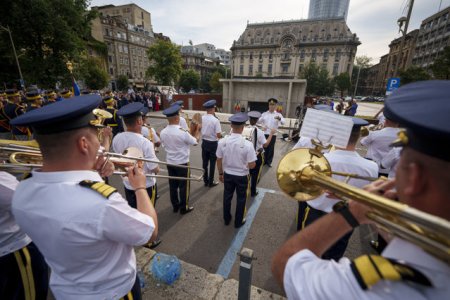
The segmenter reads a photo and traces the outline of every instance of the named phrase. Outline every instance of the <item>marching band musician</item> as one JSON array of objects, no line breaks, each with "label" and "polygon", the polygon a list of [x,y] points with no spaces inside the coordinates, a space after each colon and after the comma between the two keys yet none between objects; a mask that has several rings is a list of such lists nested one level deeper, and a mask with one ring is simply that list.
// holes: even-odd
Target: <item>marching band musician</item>
[{"label": "marching band musician", "polygon": [[369,135],[361,139],[360,144],[367,147],[367,151],[366,158],[372,160],[378,164],[380,168],[379,172],[379,176],[383,176],[387,177],[391,169],[384,167],[381,162],[384,157],[389,153],[391,149],[390,145],[397,137],[397,135],[400,130],[397,123],[391,120],[392,117],[389,115],[389,111],[384,113],[385,120],[383,129],[374,131],[369,131]]},{"label": "marching band musician", "polygon": [[[189,166],[190,146],[193,145],[197,145],[200,137],[200,125],[197,129],[193,136],[179,125],[179,116],[180,106],[176,105],[173,105],[163,111],[163,113],[168,119],[169,125],[167,126],[161,131],[160,136],[161,142],[166,152],[166,161],[171,164],[178,165]],[[184,180],[169,179],[170,197],[174,213],[179,212],[184,215],[192,211],[195,208],[189,205],[190,181]],[[184,177],[188,178],[190,176],[190,172],[189,168],[181,168],[174,166],[167,166],[168,170],[169,176]]]},{"label": "marching band musician", "polygon": [[[218,145],[218,141],[222,136],[221,131],[222,133],[220,122],[215,116],[216,100],[212,99],[205,102],[203,106],[206,110],[206,115],[202,115],[202,126],[201,130],[202,138],[202,164],[204,171],[204,182],[205,186],[209,187],[213,187],[219,184],[214,180],[215,168],[217,158],[216,153]],[[209,165],[209,173],[208,170],[208,163]]]},{"label": "marching band musician", "polygon": [[72,92],[68,89],[66,88],[62,90],[60,94],[63,97],[61,98],[67,99],[72,97]]},{"label": "marching band musician", "polygon": [[26,99],[28,103],[28,105],[26,111],[27,112],[34,110],[41,107],[42,105],[42,97],[40,93],[36,90],[31,90],[26,93]]},{"label": "marching band musician", "polygon": [[[359,225],[372,222],[367,218],[368,207],[354,201],[346,203],[341,202],[327,215],[293,236],[276,253],[272,262],[272,271],[275,278],[284,288],[288,299],[448,299],[450,294],[450,268],[448,264],[425,251],[414,242],[395,237],[391,240],[381,255],[364,255],[351,261],[344,257],[338,262],[319,259],[322,255],[334,242]],[[449,81],[423,81],[402,86],[388,97],[385,103],[385,112],[392,114],[392,120],[399,123],[404,128],[395,144],[403,148],[397,170],[396,180],[378,181],[366,187],[367,191],[392,199],[397,199],[413,208],[448,221],[450,220],[450,205],[448,199],[450,184],[450,158],[448,151],[450,136],[450,125],[448,117],[450,106],[448,99],[450,85]]]},{"label": "marching band musician", "polygon": [[[1,112],[5,119],[7,119],[9,126],[11,120],[20,115],[24,114],[25,110],[25,107],[21,105],[21,101],[19,92],[14,89],[8,89],[6,91],[8,102],[3,108]],[[11,130],[12,139],[17,140],[28,140],[31,135],[30,130],[26,127],[10,126]]]},{"label": "marching band musician", "polygon": [[11,121],[14,126],[32,126],[43,157],[43,165],[41,169],[32,171],[31,176],[19,184],[13,197],[12,210],[15,220],[41,251],[51,269],[50,286],[56,299],[118,299],[122,297],[140,299],[141,294],[139,281],[136,270],[136,259],[133,247],[144,244],[156,238],[158,231],[157,215],[146,191],[146,179],[142,169],[137,166],[128,169],[128,179],[137,199],[137,210],[130,207],[116,189],[102,182],[101,177],[111,175],[114,170],[113,164],[97,154],[100,145],[92,111],[100,104],[101,98],[97,95],[78,96],[76,101],[61,101],[27,113]]},{"label": "marching band musician", "polygon": [[44,105],[46,105],[56,102],[56,98],[57,94],[52,90],[47,90],[45,96],[46,94],[46,102],[45,100]]},{"label": "marching band musician", "polygon": [[258,120],[261,116],[261,113],[257,111],[250,111],[248,114],[250,125],[253,128],[251,140],[257,156],[256,167],[250,170],[251,182],[251,197],[255,197],[258,193],[256,187],[259,182],[261,174],[262,167],[264,164],[264,149],[269,145],[272,138],[276,130],[272,129],[267,140],[265,137],[264,132],[257,127],[256,124]]},{"label": "marching band musician", "polygon": [[252,144],[242,136],[244,125],[248,119],[248,114],[240,112],[230,116],[229,121],[231,122],[232,132],[230,136],[220,140],[217,150],[217,166],[219,174],[219,180],[224,184],[223,207],[223,215],[225,226],[231,222],[232,216],[230,212],[231,208],[231,203],[235,189],[236,191],[236,208],[234,226],[238,228],[244,225],[246,221],[246,202],[248,198],[250,186],[249,169],[255,168],[257,159],[255,151]]},{"label": "marching band musician", "polygon": [[[378,164],[364,158],[357,153],[356,148],[356,144],[360,136],[361,126],[368,125],[368,122],[359,118],[352,117],[353,123],[352,131],[346,148],[338,148],[334,151],[324,154],[325,158],[328,160],[333,171],[349,173],[367,177],[377,178],[378,174]],[[298,230],[302,230],[307,226],[332,211],[333,205],[339,201],[330,196],[323,194],[314,200],[307,201],[307,206],[303,214],[300,213],[298,217]],[[322,259],[330,259],[339,260],[343,255],[346,249],[351,233],[351,232],[340,239],[322,255]],[[365,180],[352,178],[348,180],[348,184],[361,188],[371,182]],[[346,180],[344,176],[333,175],[333,178],[342,181]]]},{"label": "marching band musician", "polygon": [[0,171],[0,295],[2,299],[36,299],[43,300],[47,299],[48,287],[48,267],[40,251],[27,235],[22,231],[14,219],[11,210],[13,194],[16,188],[19,183],[14,176],[6,172]]},{"label": "marching band musician", "polygon": [[[275,111],[278,100],[274,98],[271,98],[268,100],[269,110],[263,113],[260,119],[258,124],[262,126],[267,140],[269,136],[272,129],[278,129],[279,125],[284,125],[285,121],[281,113]],[[265,165],[271,167],[273,159],[274,154],[274,150],[276,139],[276,131],[274,136],[265,150]]]},{"label": "marching band musician", "polygon": [[155,150],[155,152],[158,152],[158,147],[160,147],[161,143],[160,138],[155,129],[148,124],[149,115],[146,115],[144,118],[144,123],[142,127],[142,132],[141,130],[142,135],[148,139],[153,143]]},{"label": "marching band musician", "polygon": [[112,118],[105,119],[104,124],[105,125],[112,128],[112,132],[114,138],[117,134],[124,131],[122,120],[117,114],[118,110],[116,108],[116,101],[113,97],[112,94],[108,94],[107,96],[103,98],[103,102],[106,107],[105,110],[112,114]]},{"label": "marching band musician", "polygon": [[182,116],[183,112],[184,104],[183,100],[179,100],[174,102],[170,105],[176,105],[180,106],[179,116],[180,118],[180,124],[179,122],[180,127],[186,130],[189,130],[186,119]]},{"label": "marching band musician", "polygon": [[[123,118],[123,120],[126,126],[126,131],[118,134],[113,138],[112,149],[115,153],[123,153],[130,147],[138,148],[143,154],[143,158],[152,160],[156,163],[146,162],[145,161],[143,169],[145,174],[156,174],[159,172],[158,159],[155,153],[153,143],[151,142],[141,134],[142,124],[144,123],[143,116],[148,111],[141,102],[134,102],[124,106],[118,110],[117,115]],[[123,181],[126,199],[131,207],[136,208],[137,201],[135,192],[128,179],[124,176]],[[154,208],[156,205],[156,192],[155,188],[156,180],[154,177],[147,177],[145,187]],[[160,244],[160,240],[158,240],[152,246],[156,247],[156,243]]]}]

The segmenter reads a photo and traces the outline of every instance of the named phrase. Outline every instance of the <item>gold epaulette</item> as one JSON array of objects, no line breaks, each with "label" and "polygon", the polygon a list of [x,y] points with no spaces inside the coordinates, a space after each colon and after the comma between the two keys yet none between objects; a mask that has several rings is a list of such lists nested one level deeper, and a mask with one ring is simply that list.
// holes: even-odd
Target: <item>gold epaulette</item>
[{"label": "gold epaulette", "polygon": [[407,281],[422,285],[431,287],[432,285],[428,278],[424,274],[410,266],[407,265],[396,260],[376,255],[363,255],[353,260],[351,264],[351,269],[362,289],[366,290],[382,280],[397,281]]},{"label": "gold epaulette", "polygon": [[83,180],[79,184],[84,187],[87,187],[97,192],[106,198],[107,198],[111,195],[117,191],[117,189],[103,182],[99,182],[87,180]]}]

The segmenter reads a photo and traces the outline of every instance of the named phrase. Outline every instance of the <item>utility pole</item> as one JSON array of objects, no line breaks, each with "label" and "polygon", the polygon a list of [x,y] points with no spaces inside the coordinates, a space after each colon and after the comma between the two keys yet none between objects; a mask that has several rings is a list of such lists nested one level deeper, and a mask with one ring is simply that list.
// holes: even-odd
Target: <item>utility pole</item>
[{"label": "utility pole", "polygon": [[408,11],[408,12],[406,17],[402,17],[398,19],[397,23],[399,27],[399,31],[403,34],[400,46],[398,57],[394,72],[395,76],[398,76],[399,72],[403,69],[403,49],[405,45],[407,33],[408,33],[408,28],[411,16],[414,3],[414,0],[409,0]]},{"label": "utility pole", "polygon": [[22,88],[26,87],[25,86],[21,70],[18,58],[13,40],[11,31],[8,24],[7,28],[0,25],[0,29],[1,29],[8,32],[12,46],[15,58],[19,73],[20,79],[20,83]]}]

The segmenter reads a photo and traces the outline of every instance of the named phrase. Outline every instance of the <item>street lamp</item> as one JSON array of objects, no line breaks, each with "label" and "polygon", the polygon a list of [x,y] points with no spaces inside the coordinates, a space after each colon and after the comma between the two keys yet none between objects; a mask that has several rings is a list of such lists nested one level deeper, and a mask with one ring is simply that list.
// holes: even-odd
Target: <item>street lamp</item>
[{"label": "street lamp", "polygon": [[414,3],[414,0],[409,0],[409,4],[407,16],[406,17],[402,17],[397,20],[397,23],[399,27],[399,32],[402,33],[402,39],[400,45],[398,57],[395,67],[394,72],[395,75],[398,75],[398,72],[402,69],[403,57],[403,48],[405,44],[406,40],[406,35],[407,37],[409,23],[411,16]]},{"label": "street lamp", "polygon": [[73,64],[69,61],[67,61],[66,64],[66,66],[70,73],[72,74],[73,66]]},{"label": "street lamp", "polygon": [[24,82],[20,66],[14,43],[13,40],[11,30],[9,29],[9,25],[6,27],[0,25],[0,29],[1,29],[8,32],[9,34],[10,39],[12,46],[15,58],[19,73],[20,77],[20,83],[22,88],[24,88]]}]

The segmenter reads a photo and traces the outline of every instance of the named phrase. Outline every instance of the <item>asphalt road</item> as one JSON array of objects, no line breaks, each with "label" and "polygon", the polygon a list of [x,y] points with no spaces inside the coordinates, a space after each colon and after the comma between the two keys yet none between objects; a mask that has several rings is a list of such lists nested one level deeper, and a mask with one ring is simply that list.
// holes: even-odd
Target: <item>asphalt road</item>
[{"label": "asphalt road", "polygon": [[[238,230],[233,227],[233,221],[228,227],[223,224],[222,211],[223,183],[213,188],[204,187],[203,182],[191,182],[190,205],[194,206],[194,211],[183,216],[178,213],[173,213],[169,195],[168,179],[158,179],[158,189],[160,196],[156,204],[159,223],[159,233],[162,243],[155,250],[166,253],[172,254],[185,261],[201,267],[212,273],[217,273],[227,278],[238,279],[238,266],[239,258],[235,255],[243,246],[252,249],[257,259],[254,261],[253,278],[253,285],[278,294],[283,294],[282,289],[274,282],[270,269],[272,255],[287,239],[295,233],[297,206],[297,202],[290,199],[281,192],[278,186],[275,173],[279,160],[293,147],[293,143],[278,139],[272,168],[264,167],[259,185],[259,195],[247,202],[248,215],[246,224]],[[354,233],[347,251],[347,256],[356,257],[363,251],[368,251],[367,246],[372,234],[368,227],[364,227]],[[201,145],[191,147],[190,160],[191,166],[201,167]],[[150,119],[152,126],[156,128],[158,132],[167,124],[165,119]],[[120,177],[114,175],[109,182],[123,193],[123,187]],[[164,148],[160,146],[160,152],[156,154],[160,160],[165,160]],[[359,106],[364,110],[370,109],[376,112],[380,109],[364,105]],[[223,131],[228,132],[230,126],[222,125]],[[235,200],[233,200],[232,214],[234,218]],[[168,175],[164,171],[159,174]],[[216,180],[218,175],[216,169]]]}]

